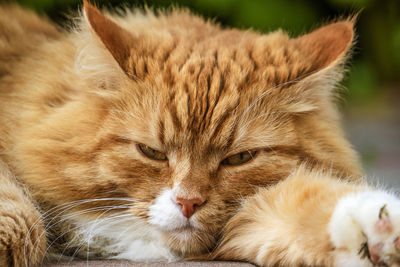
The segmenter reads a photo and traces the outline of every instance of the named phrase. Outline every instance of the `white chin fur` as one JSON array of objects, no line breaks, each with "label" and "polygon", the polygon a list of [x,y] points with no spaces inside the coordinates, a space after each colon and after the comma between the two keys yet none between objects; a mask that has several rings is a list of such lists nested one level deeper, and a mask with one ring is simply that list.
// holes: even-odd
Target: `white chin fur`
[{"label": "white chin fur", "polygon": [[184,217],[179,206],[173,201],[173,190],[165,189],[156,199],[153,205],[149,209],[149,222],[163,231],[172,231],[176,230],[180,231],[188,227],[192,227],[197,228],[197,223],[195,217],[195,215],[188,219]]}]

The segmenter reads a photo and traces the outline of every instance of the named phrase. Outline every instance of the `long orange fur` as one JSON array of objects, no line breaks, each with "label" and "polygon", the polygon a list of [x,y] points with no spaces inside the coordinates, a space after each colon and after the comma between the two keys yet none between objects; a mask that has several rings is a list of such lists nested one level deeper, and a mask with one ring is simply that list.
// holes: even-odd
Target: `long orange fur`
[{"label": "long orange fur", "polygon": [[[294,38],[281,31],[264,35],[257,32],[223,28],[181,9],[159,14],[130,12],[123,16],[104,15],[93,6],[85,3],[85,17],[75,30],[68,32],[59,30],[49,22],[26,10],[13,6],[0,6],[0,157],[3,162],[0,168],[0,265],[29,266],[40,264],[46,247],[46,235],[40,213],[62,204],[85,199],[116,198],[133,198],[138,200],[137,206],[129,209],[132,214],[147,221],[147,209],[162,187],[170,187],[179,182],[184,188],[183,195],[188,198],[199,197],[208,200],[196,213],[204,229],[185,241],[172,233],[165,233],[163,239],[175,252],[185,257],[197,257],[244,260],[263,265],[332,265],[332,248],[327,237],[326,226],[335,204],[341,195],[363,189],[357,156],[343,135],[334,101],[335,87],[342,77],[343,67],[353,40],[353,20],[345,20],[327,25],[309,34]],[[159,163],[145,158],[136,151],[134,143],[143,143],[168,154],[169,163]],[[255,159],[246,164],[233,167],[219,165],[224,158],[249,149],[258,151]],[[122,204],[112,200],[108,203],[90,202],[75,209],[83,210],[103,205]],[[30,256],[21,250],[21,241],[30,240],[24,246]],[[94,211],[85,215],[89,218],[103,215]],[[63,225],[52,231],[68,229],[69,225]],[[205,253],[215,249],[211,256]]]}]

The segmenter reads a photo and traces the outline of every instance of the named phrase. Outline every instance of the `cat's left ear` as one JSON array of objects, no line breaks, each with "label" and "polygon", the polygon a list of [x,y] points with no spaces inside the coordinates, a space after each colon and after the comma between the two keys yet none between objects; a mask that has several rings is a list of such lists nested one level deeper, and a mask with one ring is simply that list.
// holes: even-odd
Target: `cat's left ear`
[{"label": "cat's left ear", "polygon": [[354,26],[355,18],[341,21],[324,26],[308,34],[306,34],[297,38],[293,39],[294,43],[306,58],[312,64],[310,72],[316,72],[332,65],[343,63],[350,48],[351,48],[354,37]]},{"label": "cat's left ear", "polygon": [[84,0],[84,10],[85,16],[91,27],[91,28],[114,58],[120,66],[125,73],[129,73],[129,66],[128,64],[131,50],[134,46],[135,40],[134,36],[125,29],[121,27],[114,22],[110,19],[103,15],[96,7],[91,4],[86,0]]},{"label": "cat's left ear", "polygon": [[297,77],[291,84],[291,90],[280,90],[280,102],[287,111],[295,113],[299,113],[308,112],[314,110],[323,110],[326,106],[331,105],[334,89],[343,76],[343,67],[353,43],[355,18],[326,25],[309,33],[293,39],[291,41],[296,50],[302,54],[303,62],[301,62],[305,67],[303,72],[299,73]]}]

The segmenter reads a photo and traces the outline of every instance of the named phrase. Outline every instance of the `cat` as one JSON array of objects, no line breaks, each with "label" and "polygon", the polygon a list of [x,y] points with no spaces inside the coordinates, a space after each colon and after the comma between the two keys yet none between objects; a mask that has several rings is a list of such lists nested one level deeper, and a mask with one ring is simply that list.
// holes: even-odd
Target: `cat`
[{"label": "cat", "polygon": [[370,186],[364,180],[357,156],[344,136],[335,104],[335,88],[341,79],[354,41],[354,18],[338,20],[304,35],[292,38],[282,31],[262,34],[249,30],[227,29],[180,9],[167,12],[131,11],[119,15],[102,12],[84,0],[83,14],[77,25],[69,30],[61,30],[46,19],[14,5],[2,5],[0,12],[0,266],[40,266],[45,259],[127,259],[135,261],[174,261],[187,259],[248,261],[262,266],[349,266],[397,265],[400,253],[400,202],[396,195]]}]

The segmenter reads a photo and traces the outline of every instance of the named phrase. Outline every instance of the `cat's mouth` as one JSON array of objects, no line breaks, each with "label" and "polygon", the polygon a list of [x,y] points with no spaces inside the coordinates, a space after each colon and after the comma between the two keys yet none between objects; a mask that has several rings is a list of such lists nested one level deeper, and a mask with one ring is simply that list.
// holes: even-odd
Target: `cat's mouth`
[{"label": "cat's mouth", "polygon": [[167,230],[167,232],[174,233],[191,233],[197,231],[199,231],[199,228],[194,225],[188,219],[186,223],[186,224],[178,226],[180,227],[175,227]]}]

